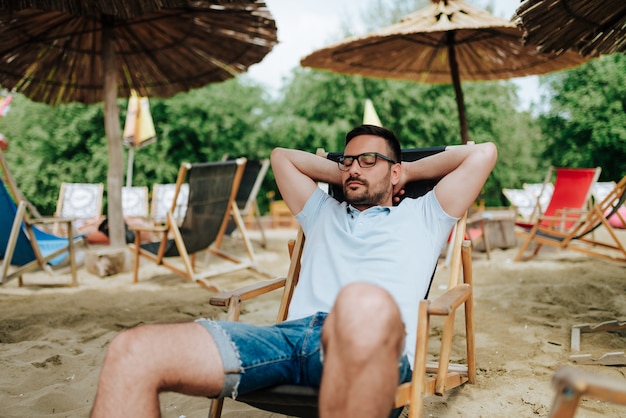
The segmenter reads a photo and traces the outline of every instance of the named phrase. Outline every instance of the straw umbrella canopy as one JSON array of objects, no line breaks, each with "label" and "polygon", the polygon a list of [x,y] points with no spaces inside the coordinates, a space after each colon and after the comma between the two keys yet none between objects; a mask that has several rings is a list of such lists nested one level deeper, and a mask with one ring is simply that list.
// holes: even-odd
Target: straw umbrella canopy
[{"label": "straw umbrella canopy", "polygon": [[123,154],[117,97],[129,97],[133,88],[140,96],[163,97],[231,78],[261,60],[277,44],[276,25],[264,2],[252,0],[220,0],[202,1],[180,0],[0,0],[0,85],[20,92],[34,100],[54,105],[74,101],[86,103],[104,102],[105,126],[110,156],[108,175],[108,210],[111,244],[119,247],[125,244],[121,200],[123,173]]},{"label": "straw umbrella canopy", "polygon": [[398,23],[362,36],[349,38],[344,41],[316,51],[301,60],[303,66],[362,76],[408,80],[434,84],[452,82],[455,92],[460,124],[461,142],[466,144],[469,139],[461,81],[495,80],[542,74],[578,65],[585,60],[578,54],[566,52],[560,55],[537,54],[534,47],[526,46],[521,42],[522,32],[514,23],[493,15],[462,0],[431,0],[430,6],[406,16]]},{"label": "straw umbrella canopy", "polygon": [[573,49],[577,51],[583,56],[596,56],[618,52],[626,52],[626,1],[622,0],[527,0],[518,8],[514,17],[519,26],[524,30],[524,41],[530,45],[537,45],[540,52],[560,52],[567,49]]}]

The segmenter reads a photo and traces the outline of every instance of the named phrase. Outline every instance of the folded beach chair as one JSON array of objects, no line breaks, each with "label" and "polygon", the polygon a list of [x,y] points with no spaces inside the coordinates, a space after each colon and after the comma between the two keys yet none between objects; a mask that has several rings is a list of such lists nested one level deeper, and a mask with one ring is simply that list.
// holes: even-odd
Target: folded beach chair
[{"label": "folded beach chair", "polygon": [[[98,222],[102,216],[102,210],[103,194],[104,188],[102,183],[74,183],[62,182],[60,190],[56,210],[54,216],[60,218],[72,218],[75,220],[73,225],[75,230],[84,224],[92,222]],[[63,235],[67,236],[67,231],[62,228],[62,223],[56,223],[53,228],[53,232],[58,235]]]},{"label": "folded beach chair", "polygon": [[[425,396],[436,394],[442,395],[447,391],[468,382],[474,383],[476,375],[474,345],[474,332],[471,257],[471,247],[469,241],[464,241],[462,232],[454,234],[450,276],[447,291],[435,299],[414,301],[419,307],[419,317],[413,381],[399,385],[396,394],[396,409],[410,404],[409,418],[422,417]],[[305,238],[301,227],[295,241],[290,242],[291,264],[286,278],[266,281],[237,290],[218,294],[209,299],[212,305],[227,307],[229,320],[238,320],[242,302],[279,288],[284,288],[277,321],[284,321],[287,317],[290,302],[299,277],[301,259]],[[290,416],[305,417],[318,417],[318,388],[302,386],[283,385],[238,396],[237,400],[261,409]],[[450,362],[456,312],[460,306],[464,307],[465,328],[464,333],[466,356],[466,364]],[[431,319],[436,316],[444,317],[444,322],[440,332],[440,348],[437,362],[427,362]],[[437,181],[424,180],[407,184],[405,196],[421,196],[433,187]],[[403,160],[414,160],[443,151],[443,147],[403,150]],[[213,400],[209,417],[220,417],[224,400]],[[330,192],[337,200],[343,200],[341,188],[331,188]],[[466,215],[456,225],[457,231],[465,231]],[[335,159],[342,154],[329,152],[326,158]]]},{"label": "folded beach chair", "polygon": [[[565,212],[567,219],[563,228],[563,219],[558,213],[551,218],[544,217],[537,223],[529,233],[527,239],[521,247],[515,260],[521,260],[525,251],[530,243],[534,241],[536,245],[533,255],[535,255],[543,245],[580,252],[590,256],[605,260],[626,264],[626,243],[622,243],[607,219],[616,215],[620,217],[619,211],[626,200],[626,175],[601,202],[593,205],[591,209],[569,210]],[[600,227],[604,227],[601,234],[594,234]]]},{"label": "folded beach chair", "polygon": [[[0,152],[0,164],[5,174],[4,181],[0,179],[0,258],[2,258],[0,269],[0,284],[4,284],[13,278],[18,277],[20,286],[24,285],[23,276],[24,274],[40,268],[52,276],[60,276],[50,266],[61,264],[69,258],[71,277],[71,282],[39,284],[46,285],[78,286],[74,245],[83,241],[82,236],[74,236],[72,226],[73,219],[44,218],[30,214],[29,205],[17,188],[9,171],[1,151]],[[64,224],[72,239],[55,236],[37,227],[43,225],[51,226],[56,223]],[[14,200],[14,196],[19,196],[18,205]]]},{"label": "folded beach chair", "polygon": [[599,401],[610,402],[622,405],[626,405],[626,380],[622,377],[603,375],[578,368],[566,366],[557,370],[553,377],[552,382],[555,390],[555,394],[549,417],[552,418],[574,418],[581,399],[586,398]]},{"label": "folded beach chair", "polygon": [[[257,267],[254,251],[246,232],[235,198],[246,162],[245,158],[230,161],[188,164],[183,162],[179,171],[175,192],[170,200],[171,205],[166,214],[165,224],[145,227],[138,226],[130,228],[135,232],[134,250],[136,255],[134,267],[134,282],[138,282],[140,256],[152,261],[190,280],[194,280],[211,289],[216,289],[211,284],[205,281],[206,278],[238,270],[245,269],[269,277]],[[241,259],[221,248],[223,238],[229,221],[232,217],[241,231],[241,241],[245,249],[247,260]],[[226,267],[195,271],[195,255],[208,253],[226,261]],[[185,215],[180,226],[176,217],[179,197],[186,183],[188,190]],[[161,236],[159,241],[139,244],[143,241],[141,235],[146,233]]]}]

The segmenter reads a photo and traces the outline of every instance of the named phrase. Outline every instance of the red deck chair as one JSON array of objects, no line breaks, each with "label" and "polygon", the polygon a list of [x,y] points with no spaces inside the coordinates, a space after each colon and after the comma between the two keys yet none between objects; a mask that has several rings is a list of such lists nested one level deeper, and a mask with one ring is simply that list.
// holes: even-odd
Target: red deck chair
[{"label": "red deck chair", "polygon": [[[521,261],[526,249],[536,238],[539,231],[543,229],[557,230],[564,233],[576,225],[591,196],[592,186],[596,183],[601,171],[600,167],[594,168],[557,168],[554,190],[550,201],[544,213],[532,224],[524,225],[516,224],[520,226],[525,226],[527,230],[517,234],[526,238],[514,261]],[[537,254],[541,246],[538,244],[533,255]]]}]

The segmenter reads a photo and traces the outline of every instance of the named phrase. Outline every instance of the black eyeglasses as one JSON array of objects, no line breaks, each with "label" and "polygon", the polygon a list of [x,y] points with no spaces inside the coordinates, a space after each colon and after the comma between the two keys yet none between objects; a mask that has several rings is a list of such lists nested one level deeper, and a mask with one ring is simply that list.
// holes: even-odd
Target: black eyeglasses
[{"label": "black eyeglasses", "polygon": [[373,152],[368,152],[370,153],[365,153],[354,156],[345,156],[339,157],[338,162],[338,166],[341,171],[348,171],[350,167],[356,160],[361,168],[371,168],[376,164],[378,157],[393,164],[397,162],[386,156],[379,153]]}]

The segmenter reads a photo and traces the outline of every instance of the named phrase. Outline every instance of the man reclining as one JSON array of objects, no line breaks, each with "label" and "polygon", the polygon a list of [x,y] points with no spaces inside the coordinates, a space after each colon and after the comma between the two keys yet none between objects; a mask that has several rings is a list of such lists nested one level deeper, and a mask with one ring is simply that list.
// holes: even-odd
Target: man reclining
[{"label": "man reclining", "polygon": [[[417,316],[417,302],[425,296],[437,260],[455,223],[475,200],[496,162],[497,152],[493,143],[448,147],[445,151],[417,161],[400,163],[400,144],[391,130],[371,125],[361,125],[347,134],[344,154],[339,163],[302,151],[277,148],[271,154],[272,166],[281,195],[300,223],[307,237],[299,283],[295,291],[287,322],[269,326],[201,319],[191,323],[144,325],[122,332],[111,342],[106,355],[92,412],[93,417],[156,416],[160,414],[158,394],[163,391],[174,391],[196,396],[227,397],[281,384],[320,386],[320,417],[386,417],[392,412],[397,383],[410,380]],[[441,177],[434,190],[417,199],[405,199],[395,207],[407,181]],[[341,204],[317,187],[319,181],[343,186],[346,202]],[[405,269],[406,260],[411,260],[412,269]]]}]

